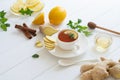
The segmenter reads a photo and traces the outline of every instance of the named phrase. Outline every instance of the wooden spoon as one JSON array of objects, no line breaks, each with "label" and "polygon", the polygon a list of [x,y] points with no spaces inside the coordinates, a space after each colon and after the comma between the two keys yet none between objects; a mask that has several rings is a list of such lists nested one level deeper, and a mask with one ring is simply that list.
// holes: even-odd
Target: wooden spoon
[{"label": "wooden spoon", "polygon": [[93,22],[89,22],[88,25],[89,28],[92,29],[98,28],[103,30],[107,31],[120,35],[120,32],[115,31],[105,28],[98,26]]}]

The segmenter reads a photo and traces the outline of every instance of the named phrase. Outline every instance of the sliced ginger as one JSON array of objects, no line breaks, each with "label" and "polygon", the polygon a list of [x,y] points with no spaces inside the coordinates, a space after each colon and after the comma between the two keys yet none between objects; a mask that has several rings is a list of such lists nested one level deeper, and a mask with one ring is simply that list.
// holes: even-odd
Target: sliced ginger
[{"label": "sliced ginger", "polygon": [[42,39],[44,39],[44,42],[46,49],[51,50],[53,50],[55,47],[55,43],[56,41],[52,38],[50,36],[46,36]]},{"label": "sliced ginger", "polygon": [[43,45],[41,41],[36,41],[35,46],[38,47],[43,47]]},{"label": "sliced ginger", "polygon": [[45,23],[44,18],[44,12],[42,12],[36,16],[32,23],[37,25],[41,25]]}]

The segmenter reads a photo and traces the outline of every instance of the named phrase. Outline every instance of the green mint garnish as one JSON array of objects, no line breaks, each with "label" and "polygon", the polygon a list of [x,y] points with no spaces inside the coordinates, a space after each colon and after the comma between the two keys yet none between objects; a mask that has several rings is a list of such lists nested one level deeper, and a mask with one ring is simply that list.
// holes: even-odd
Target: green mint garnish
[{"label": "green mint garnish", "polygon": [[84,33],[86,35],[84,36],[88,36],[92,33],[89,31],[88,32],[88,28],[89,27],[85,26],[79,24],[83,21],[80,19],[79,18],[77,22],[72,22],[74,21],[70,20],[69,21],[67,24],[70,28],[75,30],[81,33]]},{"label": "green mint garnish", "polygon": [[8,19],[5,17],[6,13],[6,12],[3,11],[5,10],[1,11],[0,12],[0,27],[3,31],[7,31],[7,27],[11,26],[10,25],[9,23],[6,23]]},{"label": "green mint garnish", "polygon": [[28,8],[26,9],[21,8],[19,11],[22,15],[27,15],[32,16],[30,15],[34,12]]}]

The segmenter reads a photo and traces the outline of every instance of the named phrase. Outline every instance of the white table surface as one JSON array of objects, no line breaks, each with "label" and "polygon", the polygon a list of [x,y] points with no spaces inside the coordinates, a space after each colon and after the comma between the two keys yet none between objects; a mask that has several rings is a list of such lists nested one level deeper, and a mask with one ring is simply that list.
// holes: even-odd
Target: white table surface
[{"label": "white table surface", "polygon": [[[7,21],[12,25],[8,28],[8,30],[9,31],[5,32],[0,29],[0,80],[79,80],[80,76],[80,64],[72,65],[74,66],[64,67],[60,66],[57,62],[60,58],[58,58],[50,54],[46,49],[42,48],[36,48],[34,45],[37,40],[41,40],[42,41],[43,36],[36,27],[38,26],[35,26],[31,25],[32,20],[33,20],[36,15],[36,14],[33,15],[29,17],[24,17],[16,16],[10,13],[10,7],[13,3],[16,0],[0,0],[0,11],[4,9],[7,13],[6,17],[10,20]],[[45,5],[44,9],[43,10],[45,13],[46,24],[48,21],[47,16],[50,9],[57,5],[64,7],[67,11],[67,16],[64,22],[60,26],[59,28],[65,28],[68,21],[71,20],[76,20],[79,18],[83,20],[82,24],[86,26],[89,21],[92,21],[99,25],[113,30],[120,31],[120,0],[42,0],[42,1]],[[83,56],[79,56],[71,59],[87,59],[98,58],[102,56],[113,59],[114,60],[118,60],[120,57],[120,36],[114,35],[109,33],[112,37],[113,38],[113,42],[110,48],[107,52],[103,53],[98,53],[93,50],[94,42],[94,38],[97,32],[101,32],[103,31],[96,29],[90,37],[87,37],[88,41],[88,49],[84,54]],[[37,29],[37,36],[33,38],[30,40],[25,37],[24,36],[20,31],[14,28],[15,24],[21,24],[24,22],[31,27]],[[35,59],[34,60],[31,56],[37,52],[40,56],[39,58]]]}]

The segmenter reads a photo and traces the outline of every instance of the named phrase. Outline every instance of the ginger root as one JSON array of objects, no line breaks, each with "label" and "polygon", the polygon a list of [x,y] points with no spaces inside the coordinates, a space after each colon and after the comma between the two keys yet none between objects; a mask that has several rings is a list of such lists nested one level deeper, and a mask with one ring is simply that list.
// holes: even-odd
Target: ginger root
[{"label": "ginger root", "polygon": [[[102,56],[100,60],[102,61],[92,64],[88,64],[82,65],[80,70],[81,74],[80,76],[80,80],[103,80],[110,76],[111,74],[114,78],[120,78],[120,69],[120,64],[118,64],[119,63],[112,60],[103,58]],[[119,68],[119,69],[117,73],[115,74],[115,71],[113,70],[118,69]],[[119,65],[119,67],[118,67],[117,65]],[[115,76],[117,74],[117,77]],[[115,67],[117,66],[117,68]]]},{"label": "ginger root", "polygon": [[86,64],[82,66],[81,67],[80,71],[81,69],[81,73],[83,73],[91,69],[94,69],[92,68],[96,65],[94,64]]},{"label": "ginger root", "polygon": [[117,79],[120,79],[120,63],[114,66],[109,69],[109,72],[111,76]]}]

